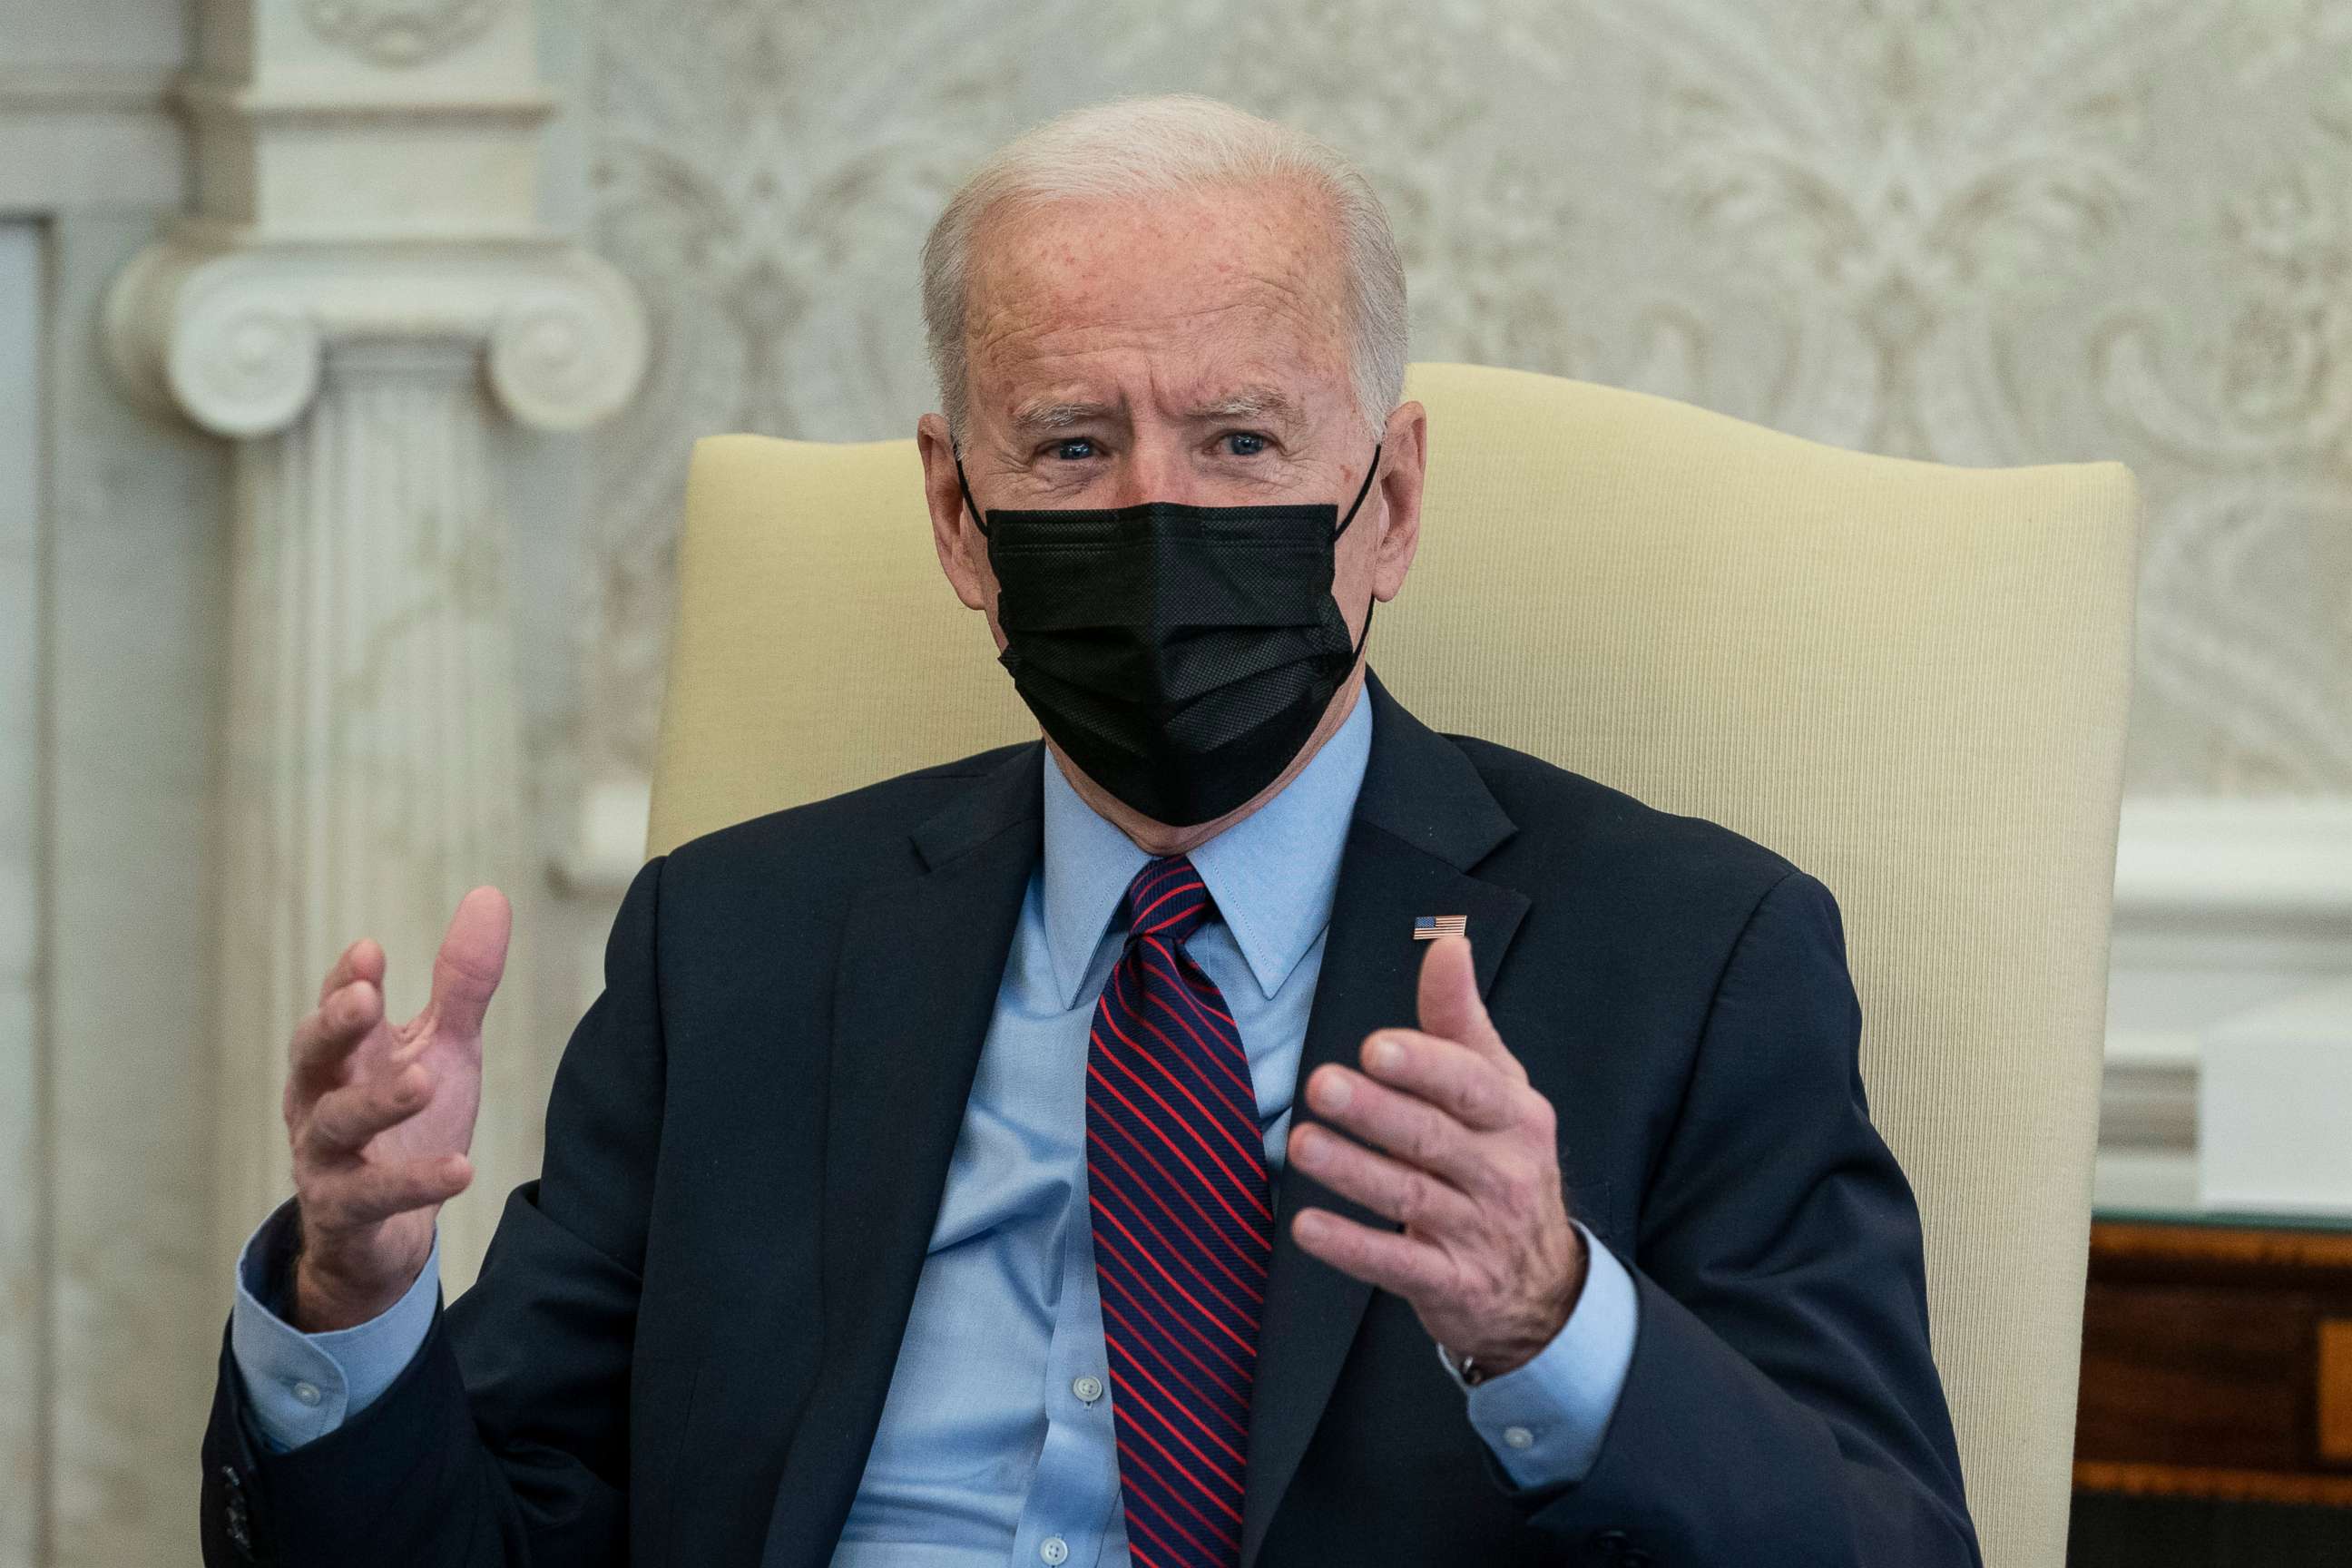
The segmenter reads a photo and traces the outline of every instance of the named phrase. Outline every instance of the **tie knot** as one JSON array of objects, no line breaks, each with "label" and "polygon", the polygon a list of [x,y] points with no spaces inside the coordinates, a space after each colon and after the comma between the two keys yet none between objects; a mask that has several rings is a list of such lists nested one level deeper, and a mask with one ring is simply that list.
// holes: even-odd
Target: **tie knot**
[{"label": "tie knot", "polygon": [[1207,919],[1213,907],[1204,883],[1186,856],[1155,858],[1139,871],[1129,884],[1124,905],[1130,935],[1159,935],[1181,944]]}]

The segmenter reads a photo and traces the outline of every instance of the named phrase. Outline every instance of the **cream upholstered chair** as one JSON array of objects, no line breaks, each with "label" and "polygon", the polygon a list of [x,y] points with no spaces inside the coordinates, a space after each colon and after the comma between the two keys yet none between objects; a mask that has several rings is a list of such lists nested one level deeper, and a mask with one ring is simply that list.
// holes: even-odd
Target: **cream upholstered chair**
[{"label": "cream upholstered chair", "polygon": [[[1864,1019],[1864,1070],[1874,1116],[1915,1184],[1925,1218],[1935,1349],[1958,1427],[1969,1495],[1990,1568],[2059,1568],[2063,1556],[2139,510],[2132,476],[2116,464],[1974,471],[1840,451],[1664,399],[1519,372],[1423,364],[1408,389],[1429,407],[1431,436],[1423,542],[1408,586],[1373,623],[1371,660],[1400,700],[1436,727],[1500,742],[1759,839],[1823,879],[1841,901]],[[1034,733],[978,616],[957,603],[936,567],[911,440],[840,447],[725,436],[698,445],[691,471],[650,837],[655,852],[729,822]]]}]

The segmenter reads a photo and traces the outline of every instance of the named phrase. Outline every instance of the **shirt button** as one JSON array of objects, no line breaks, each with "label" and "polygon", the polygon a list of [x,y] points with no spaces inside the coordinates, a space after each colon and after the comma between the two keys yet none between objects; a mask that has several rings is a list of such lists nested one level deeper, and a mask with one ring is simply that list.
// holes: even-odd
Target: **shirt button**
[{"label": "shirt button", "polygon": [[321,1392],[316,1384],[307,1381],[299,1381],[291,1385],[291,1392],[296,1399],[304,1405],[315,1407],[320,1403],[322,1396]]},{"label": "shirt button", "polygon": [[1104,1392],[1104,1385],[1100,1380],[1091,1375],[1080,1375],[1074,1380],[1071,1386],[1074,1395],[1083,1404],[1090,1405],[1100,1399]]},{"label": "shirt button", "polygon": [[1535,1443],[1534,1434],[1527,1427],[1522,1426],[1510,1426],[1504,1430],[1503,1438],[1506,1445],[1515,1450],[1526,1450]]},{"label": "shirt button", "polygon": [[1041,1561],[1049,1565],[1057,1565],[1066,1562],[1069,1554],[1069,1549],[1066,1540],[1058,1535],[1049,1535],[1041,1542],[1038,1549]]}]

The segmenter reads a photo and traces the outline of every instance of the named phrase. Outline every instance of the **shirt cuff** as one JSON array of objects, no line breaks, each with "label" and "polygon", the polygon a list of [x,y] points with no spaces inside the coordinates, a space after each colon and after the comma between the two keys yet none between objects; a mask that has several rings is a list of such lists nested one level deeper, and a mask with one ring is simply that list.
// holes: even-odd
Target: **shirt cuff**
[{"label": "shirt cuff", "polygon": [[282,1206],[255,1230],[239,1260],[229,1340],[255,1428],[272,1448],[282,1452],[321,1438],[366,1408],[392,1384],[413,1359],[428,1333],[438,1298],[438,1235],[418,1276],[400,1300],[376,1317],[352,1328],[314,1334],[303,1334],[278,1315],[276,1295],[292,1249],[291,1204]]},{"label": "shirt cuff", "polygon": [[1468,1418],[1513,1483],[1523,1489],[1561,1487],[1582,1480],[1597,1458],[1631,1366],[1638,1323],[1638,1296],[1631,1276],[1621,1261],[1580,1223],[1575,1222],[1589,1253],[1586,1280],[1565,1326],[1534,1359],[1505,1374],[1465,1384],[1441,1347],[1439,1359],[1466,1394]]}]

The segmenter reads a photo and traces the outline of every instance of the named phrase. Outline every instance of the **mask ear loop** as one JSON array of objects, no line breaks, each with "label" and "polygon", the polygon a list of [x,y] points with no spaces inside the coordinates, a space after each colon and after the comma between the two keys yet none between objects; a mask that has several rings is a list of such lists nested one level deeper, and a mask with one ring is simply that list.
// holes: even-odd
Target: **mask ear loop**
[{"label": "mask ear loop", "polygon": [[[1382,443],[1376,443],[1373,458],[1358,494],[1333,536],[1334,542],[1348,531],[1370,489],[1378,469]],[[1351,657],[1351,667],[1360,659],[1369,636],[1370,626],[1378,600],[1376,595],[1368,598],[1364,625]]]},{"label": "mask ear loop", "polygon": [[975,503],[970,493],[968,483],[961,461],[960,450],[951,444],[951,448],[959,479],[960,489],[966,508],[971,511],[975,526],[984,538],[990,537],[990,531],[978,510]]},{"label": "mask ear loop", "polygon": [[1358,493],[1333,536],[1334,542],[1349,530],[1377,473],[1382,444],[1376,443],[1373,458]]}]

